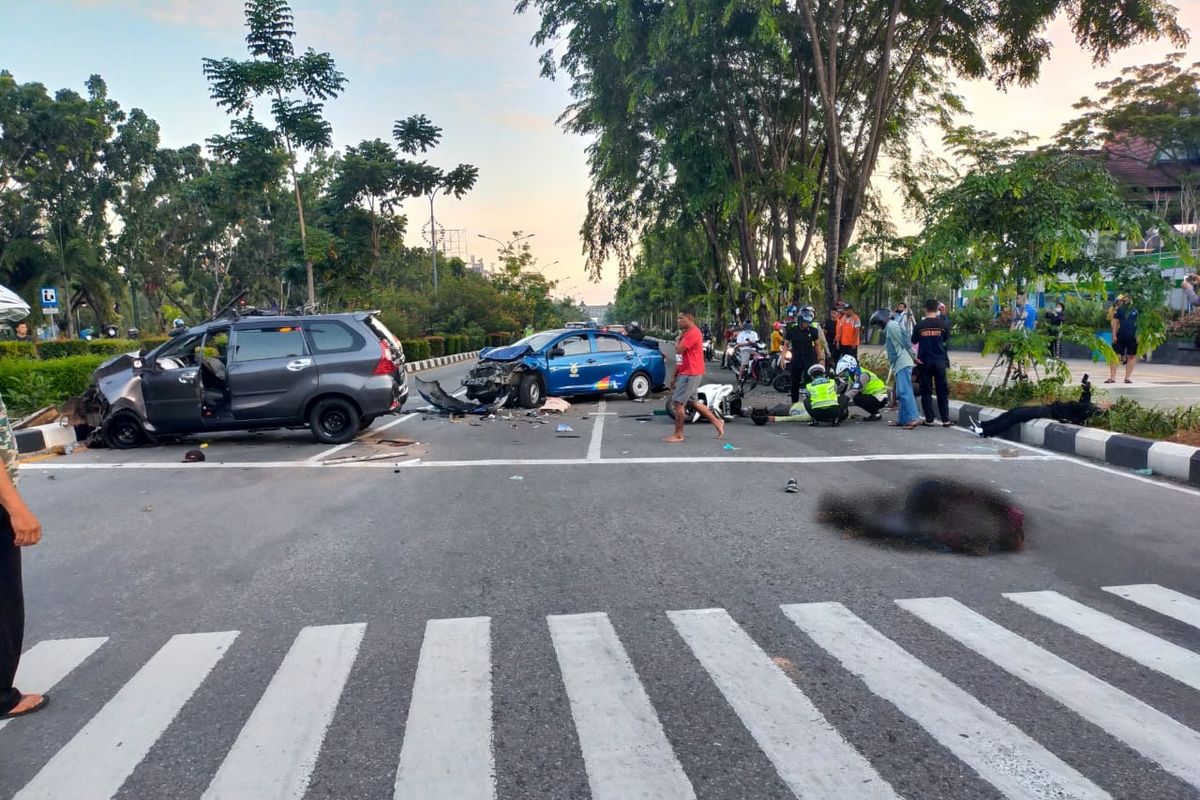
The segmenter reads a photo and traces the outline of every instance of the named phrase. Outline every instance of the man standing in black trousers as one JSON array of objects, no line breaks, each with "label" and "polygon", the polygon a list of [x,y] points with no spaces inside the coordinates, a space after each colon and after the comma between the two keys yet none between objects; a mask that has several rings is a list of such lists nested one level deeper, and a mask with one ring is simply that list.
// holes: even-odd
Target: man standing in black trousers
[{"label": "man standing in black trousers", "polygon": [[791,383],[791,399],[793,404],[799,401],[799,393],[808,379],[808,370],[813,364],[823,363],[825,356],[821,346],[819,333],[815,325],[815,310],[810,306],[806,306],[800,311],[799,324],[788,328],[785,335],[785,346],[781,357],[785,362],[790,352],[791,359],[789,368]]},{"label": "man standing in black trousers", "polygon": [[2,399],[0,399],[0,456],[3,460],[3,467],[0,471],[0,719],[9,719],[35,712],[46,705],[48,699],[45,695],[23,694],[13,685],[23,646],[24,610],[20,548],[37,544],[41,537],[41,524],[25,504],[17,490],[18,450]]},{"label": "man standing in black trousers", "polygon": [[928,299],[924,305],[924,318],[915,325],[912,334],[912,342],[917,346],[918,364],[922,374],[921,397],[926,426],[933,425],[935,420],[931,391],[936,387],[938,415],[944,428],[952,426],[949,411],[949,390],[947,376],[949,361],[947,346],[950,333],[948,321],[939,315],[939,302],[935,299]]}]

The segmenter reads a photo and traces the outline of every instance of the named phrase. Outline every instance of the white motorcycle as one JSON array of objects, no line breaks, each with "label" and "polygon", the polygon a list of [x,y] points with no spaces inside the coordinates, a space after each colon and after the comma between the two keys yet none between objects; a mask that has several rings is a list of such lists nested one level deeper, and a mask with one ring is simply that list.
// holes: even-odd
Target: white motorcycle
[{"label": "white motorcycle", "polygon": [[[743,398],[742,393],[731,385],[715,383],[700,386],[697,395],[698,401],[702,403],[727,420],[741,415]],[[685,411],[686,417],[685,422],[690,424],[698,422],[702,417],[698,410],[688,407]],[[674,421],[674,404],[669,396],[666,401],[666,410],[669,417]]]}]

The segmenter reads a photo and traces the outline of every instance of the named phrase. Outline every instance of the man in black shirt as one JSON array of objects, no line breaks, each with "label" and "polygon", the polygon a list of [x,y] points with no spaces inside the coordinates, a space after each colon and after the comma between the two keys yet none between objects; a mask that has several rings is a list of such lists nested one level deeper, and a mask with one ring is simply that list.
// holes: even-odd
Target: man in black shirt
[{"label": "man in black shirt", "polygon": [[807,380],[808,369],[814,364],[823,363],[824,355],[821,348],[819,334],[814,325],[815,314],[811,307],[806,306],[800,313],[800,323],[787,329],[783,356],[785,360],[790,351],[791,359],[789,370],[791,382],[791,397],[792,403],[798,402],[800,389]]},{"label": "man in black shirt", "polygon": [[944,428],[953,425],[949,412],[949,392],[947,374],[949,363],[947,345],[950,333],[948,322],[939,315],[938,300],[930,299],[924,303],[924,318],[915,325],[912,334],[912,341],[917,347],[918,365],[922,373],[921,396],[926,425],[934,425],[934,408],[932,400],[932,391],[936,386],[937,400],[937,410]]}]

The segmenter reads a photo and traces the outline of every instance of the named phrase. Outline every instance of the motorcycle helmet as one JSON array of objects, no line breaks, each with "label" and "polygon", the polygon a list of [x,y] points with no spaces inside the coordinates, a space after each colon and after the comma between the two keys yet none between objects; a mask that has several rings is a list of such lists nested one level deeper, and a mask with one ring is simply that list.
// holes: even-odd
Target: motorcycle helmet
[{"label": "motorcycle helmet", "polygon": [[109,324],[103,328],[103,333],[105,338],[114,339],[118,337],[119,333],[119,329],[114,325]]},{"label": "motorcycle helmet", "polygon": [[783,330],[784,326],[782,322],[778,321],[774,323],[773,328],[778,331]]},{"label": "motorcycle helmet", "polygon": [[751,320],[747,319],[748,320],[743,321],[742,328],[743,330],[748,331],[752,329],[752,324]]},{"label": "motorcycle helmet", "polygon": [[857,360],[854,356],[846,354],[842,356],[837,363],[835,369],[835,375],[842,376],[848,374],[856,373],[859,366]]},{"label": "motorcycle helmet", "polygon": [[799,311],[800,320],[811,323],[815,320],[815,309],[811,306],[805,306]]},{"label": "motorcycle helmet", "polygon": [[796,305],[792,304],[787,306],[785,316],[789,318],[795,318],[798,314],[798,309]]},{"label": "motorcycle helmet", "polygon": [[88,327],[82,329],[79,333],[79,338],[84,341],[89,341],[93,340],[94,336],[94,332],[92,328]]},{"label": "motorcycle helmet", "polygon": [[812,379],[825,376],[826,372],[824,365],[818,363],[810,366],[807,372],[809,378]]},{"label": "motorcycle helmet", "polygon": [[175,318],[172,324],[173,328],[181,328],[185,327],[185,321],[181,318]]},{"label": "motorcycle helmet", "polygon": [[135,340],[139,338],[140,332],[138,328],[129,328],[126,333],[126,338],[131,340]]},{"label": "motorcycle helmet", "polygon": [[869,320],[869,324],[881,328],[885,328],[892,318],[892,315],[885,309],[879,309],[873,313]]}]

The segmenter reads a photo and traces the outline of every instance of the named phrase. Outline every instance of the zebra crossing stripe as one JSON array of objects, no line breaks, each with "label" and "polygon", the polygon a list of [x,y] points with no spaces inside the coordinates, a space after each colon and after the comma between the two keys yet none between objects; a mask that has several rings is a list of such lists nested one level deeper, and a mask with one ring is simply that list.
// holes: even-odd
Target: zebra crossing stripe
[{"label": "zebra crossing stripe", "polygon": [[785,615],[876,694],[891,703],[916,722],[938,742],[1009,798],[1024,800],[1109,800],[1110,796],[985,705],[874,629],[839,603],[812,603],[781,606]]},{"label": "zebra crossing stripe", "polygon": [[1200,762],[1195,757],[1200,751],[1200,734],[1144,703],[984,617],[950,597],[896,600],[898,605],[975,652],[1049,696],[1080,716],[1096,725],[1168,771],[1200,789]]},{"label": "zebra crossing stripe", "polygon": [[1131,585],[1102,587],[1106,591],[1159,613],[1185,623],[1193,627],[1200,628],[1200,599],[1154,584]]},{"label": "zebra crossing stripe", "polygon": [[[22,655],[13,684],[25,694],[44,694],[55,686],[107,641],[106,637],[41,641]],[[13,720],[0,720],[1,730]]]},{"label": "zebra crossing stripe", "polygon": [[1144,666],[1168,676],[1194,689],[1200,690],[1200,655],[1089,607],[1053,591],[1006,593],[1005,597],[1034,612],[1068,628]]},{"label": "zebra crossing stripe", "polygon": [[395,784],[395,800],[494,800],[496,793],[492,727],[491,637],[489,617],[432,620],[427,623],[421,648]]},{"label": "zebra crossing stripe", "polygon": [[228,632],[175,635],[116,694],[42,769],[16,796],[15,800],[109,800],[120,790],[121,786],[225,653],[239,633]]},{"label": "zebra crossing stripe", "polygon": [[602,613],[548,616],[548,625],[576,726],[593,799],[598,800],[623,800],[635,797],[691,800],[696,796],[664,733],[656,713],[608,617]]},{"label": "zebra crossing stripe", "polygon": [[668,611],[668,617],[770,761],[785,784],[801,799],[852,798],[856,800],[897,800],[898,796],[864,757],[842,737],[796,685],[769,658],[723,609]]},{"label": "zebra crossing stripe", "polygon": [[358,652],[365,630],[365,624],[306,627],[301,630],[201,800],[299,800],[305,793],[325,735]]}]

